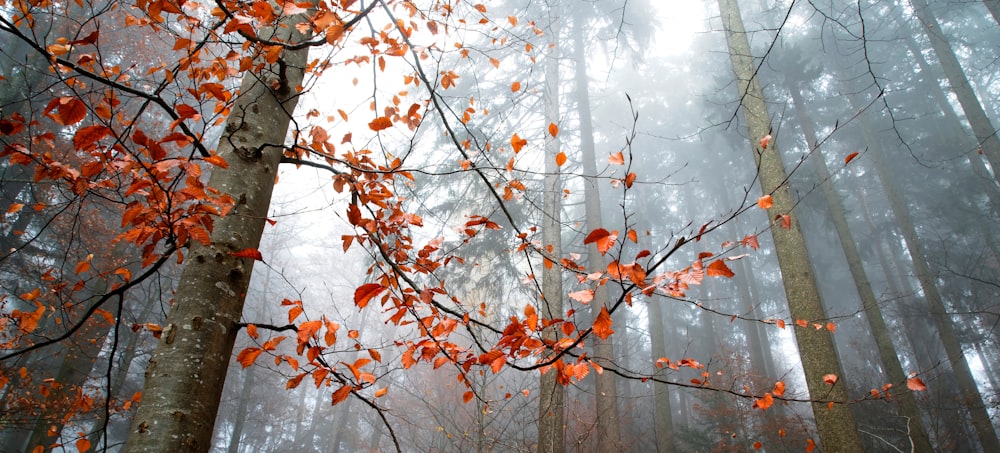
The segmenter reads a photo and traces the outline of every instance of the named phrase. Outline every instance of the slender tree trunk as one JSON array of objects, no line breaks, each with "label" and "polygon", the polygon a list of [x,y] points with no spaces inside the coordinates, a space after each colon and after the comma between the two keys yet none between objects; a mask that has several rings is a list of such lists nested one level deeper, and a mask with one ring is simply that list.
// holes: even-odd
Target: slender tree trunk
[{"label": "slender tree trunk", "polygon": [[[823,155],[817,148],[810,158],[814,165],[814,169],[821,184],[823,194],[844,253],[857,291],[860,297],[865,315],[876,343],[881,361],[886,371],[890,384],[901,385],[907,379],[894,346],[880,307],[864,268],[857,246],[847,222],[846,212],[840,197],[835,188]],[[914,452],[932,452],[933,448],[923,424],[922,416],[912,392],[902,391],[894,394],[895,400],[899,402],[902,415],[908,419],[908,432]],[[810,148],[819,143],[798,87],[790,87],[790,92],[800,125]]]},{"label": "slender tree trunk", "polygon": [[1000,143],[995,130],[971,86],[949,43],[943,34],[940,26],[925,0],[911,0],[914,10],[926,33],[951,87],[955,94],[978,141],[979,145],[990,164],[996,177],[1000,180]]},{"label": "slender tree trunk", "polygon": [[[876,171],[888,198],[894,216],[900,228],[913,263],[915,272],[928,306],[928,313],[933,318],[956,378],[956,382],[964,404],[970,412],[978,438],[984,450],[988,452],[999,452],[1000,446],[994,428],[985,407],[974,378],[954,329],[951,318],[935,284],[935,277],[926,261],[922,244],[916,234],[915,225],[898,185],[877,141],[869,130],[866,124],[863,120],[860,124],[874,162]],[[851,96],[852,107],[856,108],[860,104]]]},{"label": "slender tree trunk", "polygon": [[[214,424],[253,266],[253,259],[233,257],[231,252],[258,248],[291,115],[299,98],[295,88],[302,83],[308,49],[299,50],[284,50],[280,63],[285,67],[267,68],[259,74],[247,74],[219,145],[218,154],[227,161],[228,169],[214,168],[208,185],[238,200],[231,213],[215,222],[210,245],[192,244],[161,338],[148,366],[142,401],[136,414],[125,452],[201,452],[210,450]],[[276,41],[295,42],[304,39],[294,26],[307,20],[303,13],[285,18],[277,27],[258,30],[259,37]],[[264,74],[285,74],[285,80],[272,81],[283,87],[273,91]]]},{"label": "slender tree trunk", "polygon": [[[794,319],[823,320],[825,316],[803,237],[796,219],[793,215],[787,228],[776,220],[771,229],[791,315]],[[755,74],[755,66],[736,0],[719,0],[719,7],[739,88],[739,93],[752,144],[771,133],[770,119],[764,102],[763,93]],[[794,329],[811,399],[847,401],[846,378],[838,362],[832,335],[826,329]],[[847,404],[834,404],[831,408],[824,403],[813,403],[813,409],[822,448],[826,452],[859,452],[863,451],[853,414]],[[777,147],[772,143],[765,149],[756,147],[752,150],[759,169],[762,192],[772,194],[773,206],[768,211],[770,217],[792,214],[793,200],[786,182],[787,178]],[[840,380],[831,386],[824,381],[824,375],[835,374]]]},{"label": "slender tree trunk", "polygon": [[[556,453],[565,451],[564,436],[565,388],[557,382],[557,372],[553,369],[540,377],[540,388],[538,434],[538,453]],[[555,160],[561,145],[559,137],[547,133],[545,145],[545,166],[542,232],[544,246],[550,247],[549,251],[554,259],[559,259],[562,255],[561,232],[561,206],[562,186],[559,168]],[[559,125],[559,94],[560,78],[559,74],[558,29],[554,19],[548,33],[555,42],[546,55],[545,90],[545,115],[549,122]],[[563,291],[561,267],[555,264],[550,266],[543,266],[542,275],[542,316],[549,319],[561,318],[563,314]],[[545,333],[546,340],[555,341],[558,337],[558,327],[553,325]]]},{"label": "slender tree trunk", "polygon": [[[581,155],[584,175],[597,175],[595,149],[589,95],[589,86],[583,37],[584,19],[577,14],[573,30],[575,58],[576,99],[578,112],[580,119]],[[607,372],[598,374],[594,372],[597,427],[597,452],[602,453],[615,452],[621,450],[620,423],[617,405],[618,399],[615,374]],[[599,180],[595,178],[587,178],[584,182],[584,191],[587,232],[603,227],[600,195],[597,185]],[[614,343],[612,336],[605,339],[593,336],[593,361],[604,367],[612,366],[615,360]],[[595,244],[588,246],[588,270],[603,271],[607,265],[605,258],[598,251]],[[596,288],[593,300],[590,305],[595,313],[603,307],[610,307],[608,285],[601,285]]]}]

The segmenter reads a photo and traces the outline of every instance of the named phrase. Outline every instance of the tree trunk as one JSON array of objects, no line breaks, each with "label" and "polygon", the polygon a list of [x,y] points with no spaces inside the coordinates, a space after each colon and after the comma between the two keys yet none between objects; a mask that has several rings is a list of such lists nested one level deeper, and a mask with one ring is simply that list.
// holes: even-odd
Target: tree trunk
[{"label": "tree trunk", "polygon": [[[771,230],[791,315],[794,319],[821,320],[825,318],[816,283],[810,267],[810,261],[797,220],[793,216],[787,229],[776,220]],[[736,0],[718,0],[734,71],[738,81],[739,93],[752,144],[772,131],[760,84],[755,76],[755,67]],[[798,344],[810,398],[837,401],[847,401],[845,377],[838,362],[832,335],[825,329],[793,329]],[[846,404],[835,404],[831,407],[819,402],[812,404],[822,449],[826,452],[859,452],[863,450],[853,415]],[[768,211],[770,217],[792,214],[793,202],[790,191],[786,183],[787,177],[777,148],[773,143],[765,149],[755,147],[752,151],[759,168],[761,189],[765,194],[772,193],[773,205]],[[831,386],[824,381],[824,375],[835,374],[840,380]]]},{"label": "tree trunk", "polygon": [[[555,162],[561,143],[557,136],[546,134],[544,162],[545,166],[542,233],[544,246],[551,247],[549,251],[555,261],[562,257],[561,234],[561,205],[562,187],[559,167]],[[538,453],[555,453],[565,451],[564,440],[565,424],[564,420],[565,388],[557,382],[557,371],[551,370],[540,377],[539,417],[538,428]],[[559,124],[559,72],[558,31],[554,21],[548,32],[555,42],[546,55],[545,90],[545,116],[550,123]],[[561,318],[563,314],[563,291],[561,267],[556,264],[542,267],[542,316],[549,319]],[[544,337],[552,342],[558,339],[558,326],[547,327]]]},{"label": "tree trunk", "polygon": [[[595,149],[589,95],[589,86],[583,37],[583,18],[578,14],[573,28],[577,109],[580,119],[581,155],[584,175],[597,175]],[[608,372],[598,374],[594,372],[595,386],[597,433],[597,449],[599,453],[615,452],[621,450],[620,425],[617,403],[618,402],[615,373]],[[600,197],[597,178],[587,178],[584,182],[585,209],[587,232],[603,227]],[[613,337],[602,339],[595,335],[592,340],[594,361],[604,367],[613,366],[615,358]],[[606,306],[610,310],[610,299],[607,285],[601,285],[596,288],[593,300],[590,305],[596,316],[596,311]],[[588,247],[588,269],[595,271],[603,271],[607,266],[604,256],[599,253],[594,243]]]},{"label": "tree trunk", "polygon": [[1000,25],[1000,0],[983,0],[984,4],[994,19],[997,24]]},{"label": "tree trunk", "polygon": [[[935,278],[926,262],[922,244],[917,236],[914,223],[898,185],[881,149],[863,120],[860,124],[879,178],[882,184],[894,216],[900,228],[913,263],[915,272],[928,306],[928,314],[933,318],[956,378],[957,386],[965,405],[971,413],[973,424],[983,449],[988,452],[1000,452],[1000,446],[992,423],[984,405],[975,380],[963,353],[962,347],[957,337],[949,314],[935,284]],[[851,96],[852,107],[856,109],[859,103]]]},{"label": "tree trunk", "polygon": [[[817,148],[810,159],[813,163],[817,178],[821,185],[822,191],[857,291],[860,297],[865,315],[876,343],[881,361],[886,371],[890,383],[898,386],[905,382],[907,377],[903,370],[894,346],[880,307],[864,268],[861,257],[847,221],[845,208],[841,199],[835,188],[823,155]],[[894,398],[899,402],[902,415],[908,420],[908,432],[914,452],[932,452],[933,448],[923,424],[922,416],[912,392],[906,391],[894,393]],[[789,87],[795,110],[801,127],[810,148],[819,143],[805,107],[804,101],[798,87]]]},{"label": "tree trunk", "polygon": [[[258,74],[247,74],[219,145],[218,154],[226,160],[228,168],[214,168],[208,185],[238,200],[231,213],[215,222],[210,245],[192,244],[178,284],[177,292],[160,340],[147,369],[142,401],[136,414],[125,450],[129,452],[201,452],[210,450],[214,424],[254,262],[250,259],[233,257],[230,253],[258,247],[263,229],[291,115],[299,98],[295,88],[302,83],[308,49],[285,50],[280,61],[285,67],[266,68]],[[304,40],[294,25],[306,21],[305,15],[297,14],[282,20],[278,26],[257,31],[262,39],[291,42]],[[287,79],[268,81],[266,75],[283,73]],[[282,87],[274,90],[269,82]]]},{"label": "tree trunk", "polygon": [[996,132],[971,86],[951,47],[943,34],[941,28],[925,0],[911,0],[914,10],[926,33],[951,87],[955,94],[978,141],[979,145],[990,164],[996,177],[1000,180],[1000,141],[997,137]]}]

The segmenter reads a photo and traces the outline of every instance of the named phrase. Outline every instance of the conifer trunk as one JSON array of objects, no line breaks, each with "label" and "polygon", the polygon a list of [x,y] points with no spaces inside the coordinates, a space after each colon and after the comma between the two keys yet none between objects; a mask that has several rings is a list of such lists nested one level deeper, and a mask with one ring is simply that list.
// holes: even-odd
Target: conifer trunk
[{"label": "conifer trunk", "polygon": [[[758,140],[771,133],[771,123],[764,101],[763,92],[755,75],[755,66],[736,0],[718,0],[734,72],[737,79],[742,108],[748,127],[750,140],[754,145],[753,153],[759,169],[760,185],[764,194],[772,194],[773,205],[768,211],[769,217],[790,215],[790,223],[785,227],[780,217],[774,221],[771,230],[790,312],[793,318],[811,321],[826,319],[799,224],[792,212],[793,202],[787,183],[787,176],[776,145],[772,142],[767,148],[757,146]],[[825,329],[793,328],[798,345],[810,398],[837,401],[847,401],[846,378],[838,361],[832,335]],[[813,403],[813,410],[823,452],[863,452],[853,413],[846,404],[834,404],[831,408],[824,403]],[[835,374],[839,380],[833,385],[824,382],[824,375]]]}]

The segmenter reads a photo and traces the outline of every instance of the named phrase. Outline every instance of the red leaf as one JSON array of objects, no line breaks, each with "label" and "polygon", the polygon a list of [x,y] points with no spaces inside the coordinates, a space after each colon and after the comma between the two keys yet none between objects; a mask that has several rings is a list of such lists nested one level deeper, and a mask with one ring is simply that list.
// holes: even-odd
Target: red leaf
[{"label": "red leaf", "polygon": [[617,238],[617,231],[609,232],[603,228],[599,228],[592,231],[584,240],[584,244],[596,243],[596,246],[599,252],[603,255],[613,246]]},{"label": "red leaf", "polygon": [[392,126],[391,120],[387,117],[378,117],[368,124],[370,129],[377,132],[388,128]]},{"label": "red leaf", "polygon": [[[76,98],[70,97],[62,97],[53,99],[45,109],[45,114],[58,123],[64,125],[72,125],[82,121],[86,114],[86,106],[83,102]],[[53,109],[57,110],[55,114],[50,113]]]},{"label": "red leaf", "polygon": [[811,439],[807,439],[806,453],[811,453],[816,447],[815,442]]},{"label": "red leaf", "polygon": [[731,278],[735,275],[727,265],[721,260],[716,260],[709,264],[706,269],[706,274],[709,276],[722,276],[727,278]]},{"label": "red leaf", "polygon": [[625,163],[623,154],[620,150],[618,153],[612,154],[609,157],[609,163],[613,165],[624,165],[624,162]]},{"label": "red leaf", "polygon": [[782,381],[778,381],[777,383],[776,381],[773,391],[774,395],[779,396],[783,396],[785,389],[785,383]]},{"label": "red leaf", "polygon": [[515,153],[517,153],[527,144],[527,140],[523,139],[515,132],[512,137],[510,142],[512,146]]},{"label": "red leaf", "polygon": [[556,155],[555,159],[556,165],[561,167],[567,160],[567,158],[564,152],[560,152]]},{"label": "red leaf", "polygon": [[354,297],[354,302],[359,308],[363,308],[368,304],[371,299],[381,293],[386,288],[380,284],[374,283],[369,283],[360,286],[355,290]]},{"label": "red leaf", "polygon": [[94,144],[98,141],[107,136],[110,131],[110,129],[102,125],[95,125],[81,128],[76,132],[73,139],[74,147],[78,150],[89,151],[94,149]]},{"label": "red leaf", "polygon": [[612,319],[606,307],[602,307],[601,311],[595,320],[592,329],[595,334],[596,335],[603,340],[608,338],[615,331],[611,329],[612,323]]},{"label": "red leaf", "polygon": [[237,357],[237,360],[242,366],[244,368],[251,366],[263,351],[263,349],[254,347],[252,348],[247,348],[240,351]]},{"label": "red leaf", "polygon": [[764,137],[760,139],[760,145],[763,149],[767,149],[768,146],[772,139],[772,136],[769,134],[764,136]]},{"label": "red leaf", "polygon": [[263,258],[261,253],[257,249],[253,248],[249,248],[236,252],[231,252],[230,255],[235,257],[242,258],[250,258],[255,260],[263,262]]},{"label": "red leaf", "polygon": [[837,375],[833,374],[825,374],[823,378],[824,382],[830,385],[834,385],[837,381],[838,379]]},{"label": "red leaf", "polygon": [[859,155],[859,152],[854,152],[845,157],[845,165],[847,165],[849,163]]},{"label": "red leaf", "polygon": [[762,209],[770,209],[773,205],[773,200],[771,195],[765,195],[760,197],[757,202],[758,206]]},{"label": "red leaf", "polygon": [[625,183],[626,188],[631,188],[635,181],[637,177],[637,175],[633,172],[627,175],[624,181]]},{"label": "red leaf", "polygon": [[86,438],[79,438],[75,443],[77,450],[81,453],[85,452],[91,448],[91,442]]},{"label": "red leaf", "polygon": [[346,400],[351,393],[352,387],[349,385],[345,385],[332,394],[332,405],[338,404]]},{"label": "red leaf", "polygon": [[762,444],[760,441],[756,441],[755,443],[754,441],[753,448],[756,450],[758,450],[762,448]]},{"label": "red leaf", "polygon": [[926,386],[923,382],[919,377],[914,376],[907,380],[907,388],[913,391],[926,391]]}]

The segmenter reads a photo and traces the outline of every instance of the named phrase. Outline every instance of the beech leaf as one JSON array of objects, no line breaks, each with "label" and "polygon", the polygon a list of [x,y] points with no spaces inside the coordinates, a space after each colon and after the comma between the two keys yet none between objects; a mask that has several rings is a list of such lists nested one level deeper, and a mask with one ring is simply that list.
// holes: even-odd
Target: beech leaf
[{"label": "beech leaf", "polygon": [[354,299],[355,304],[360,308],[365,308],[371,299],[381,293],[386,288],[380,284],[374,283],[369,283],[360,286],[355,290]]}]

